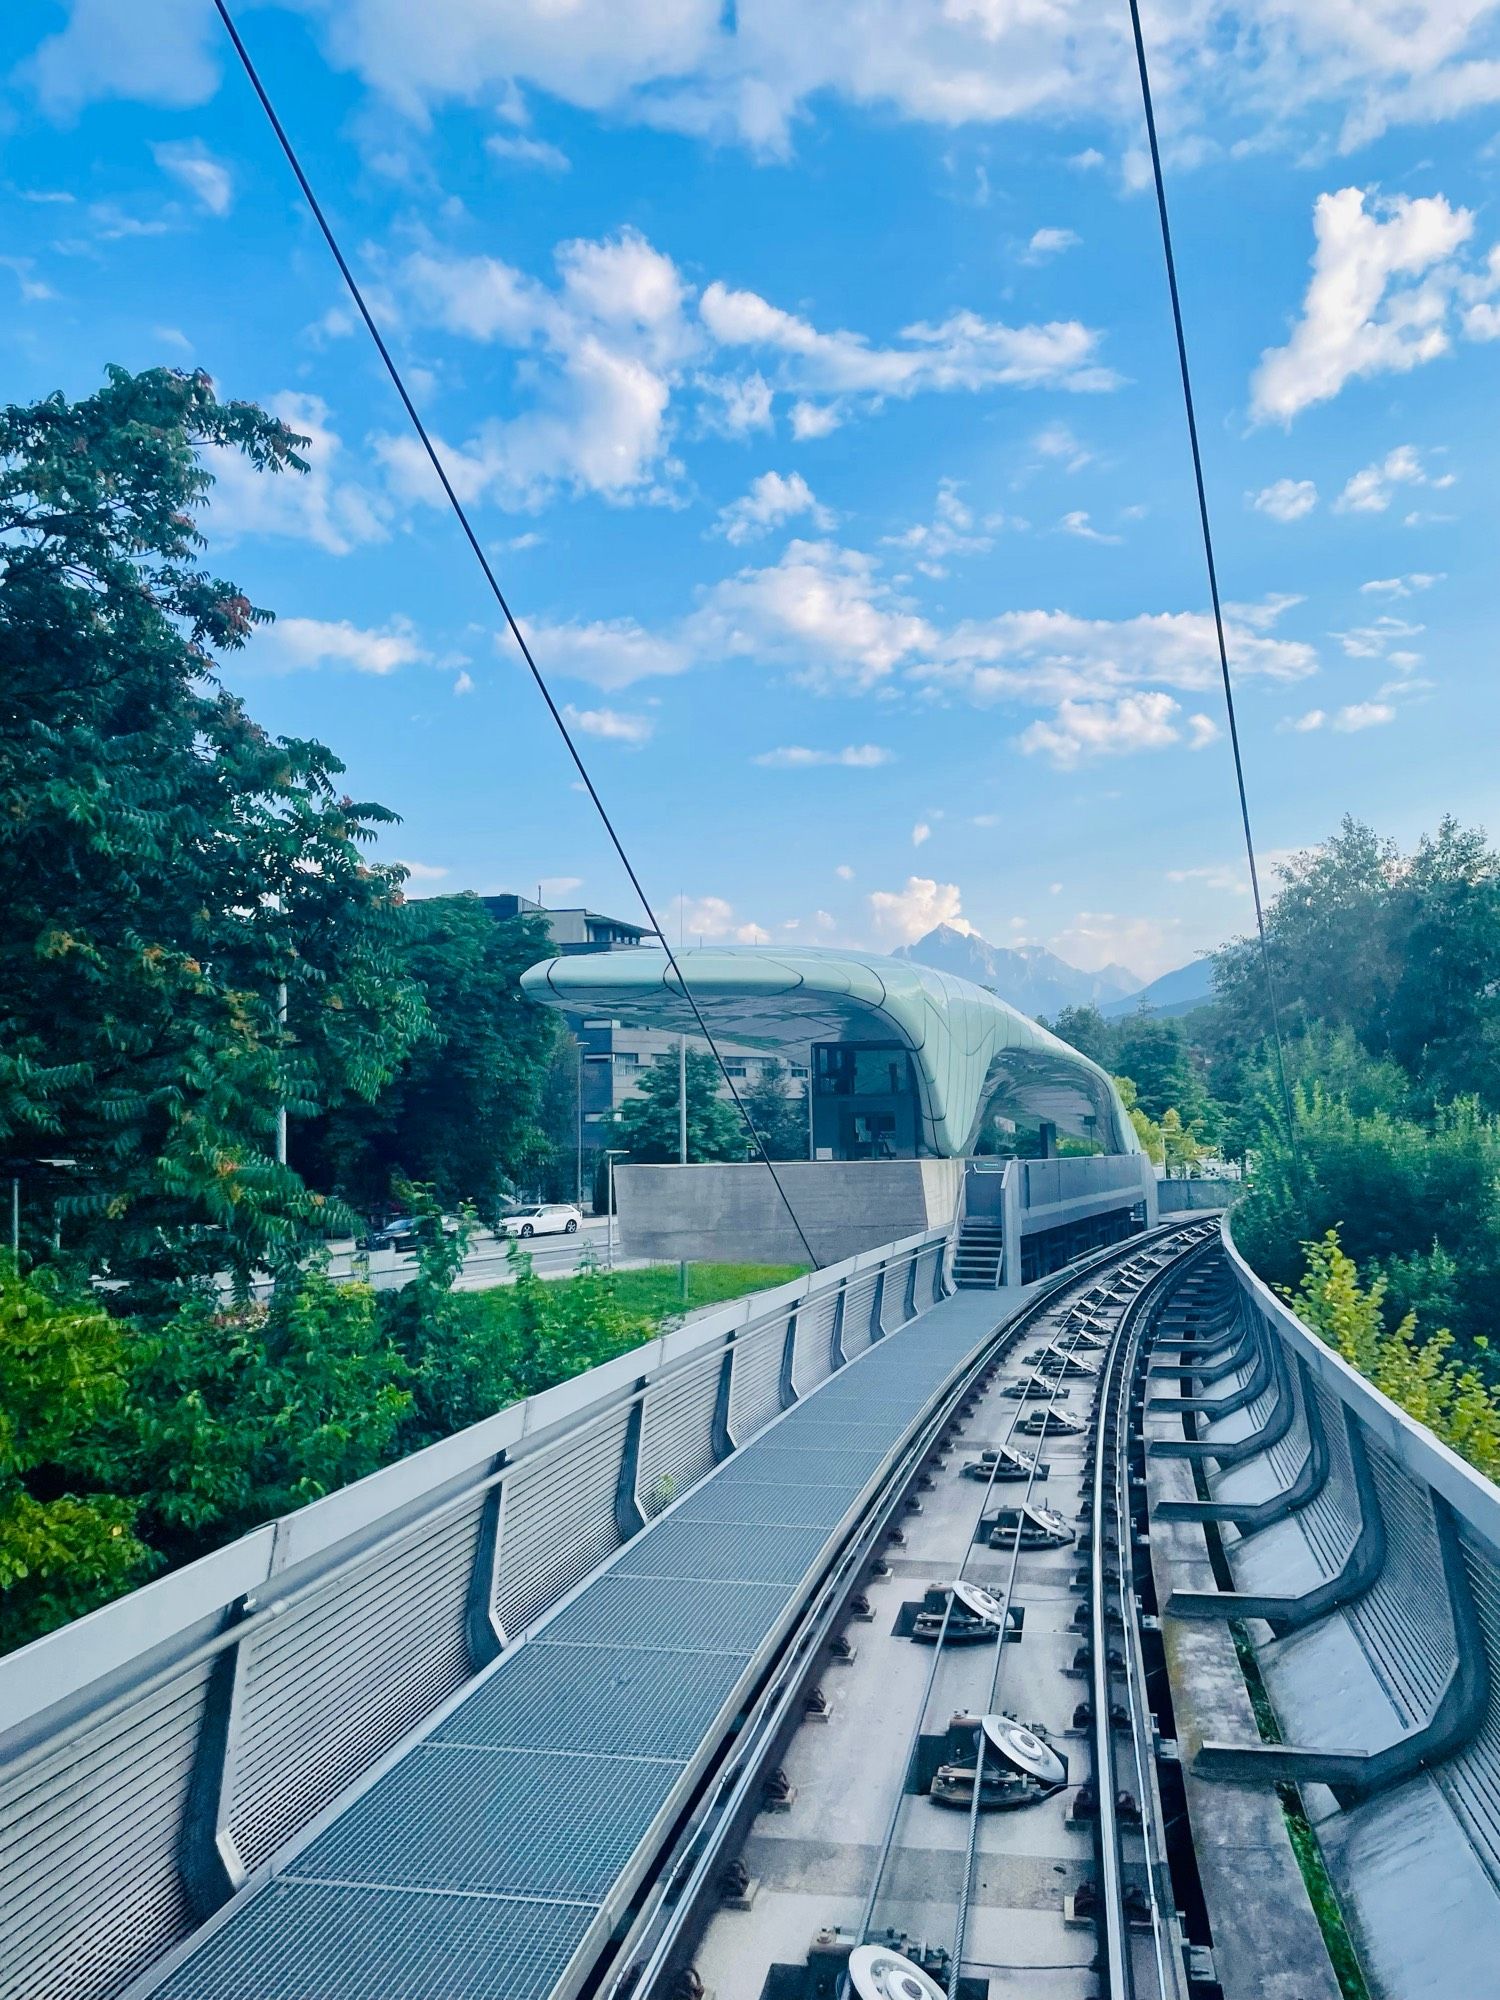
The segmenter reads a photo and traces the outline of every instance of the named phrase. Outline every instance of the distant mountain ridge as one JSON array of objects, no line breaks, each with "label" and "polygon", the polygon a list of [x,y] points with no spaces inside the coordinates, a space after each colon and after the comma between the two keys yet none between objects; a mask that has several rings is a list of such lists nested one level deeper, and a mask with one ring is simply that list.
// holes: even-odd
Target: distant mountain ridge
[{"label": "distant mountain ridge", "polygon": [[894,954],[991,988],[999,997],[1028,1015],[1054,1015],[1066,1006],[1092,1004],[1103,1007],[1139,992],[1143,984],[1138,975],[1119,965],[1109,965],[1094,973],[1082,972],[1041,945],[994,946],[976,934],[963,932],[942,923],[912,945],[899,948]]},{"label": "distant mountain ridge", "polygon": [[1102,1007],[1101,1011],[1109,1019],[1117,1019],[1144,1004],[1163,1016],[1181,1015],[1208,1002],[1213,997],[1212,960],[1203,958],[1164,974],[1137,993]]},{"label": "distant mountain ridge", "polygon": [[1127,968],[1112,964],[1091,973],[1073,966],[1043,946],[996,947],[978,935],[941,924],[911,945],[898,948],[894,955],[985,985],[1026,1015],[1055,1017],[1064,1007],[1094,1004],[1109,1019],[1118,1019],[1144,1004],[1165,1015],[1184,1013],[1210,999],[1212,991],[1211,962],[1203,958],[1145,983]]}]

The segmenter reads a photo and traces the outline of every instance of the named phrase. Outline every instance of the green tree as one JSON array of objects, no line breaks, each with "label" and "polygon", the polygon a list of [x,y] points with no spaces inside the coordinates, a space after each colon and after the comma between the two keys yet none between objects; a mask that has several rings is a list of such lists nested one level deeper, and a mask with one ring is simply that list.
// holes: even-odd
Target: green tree
[{"label": "green tree", "polygon": [[773,1160],[806,1160],[809,1155],[808,1120],[808,1100],[806,1086],[796,1092],[790,1089],[791,1080],[789,1068],[776,1058],[765,1061],[757,1080],[741,1093],[746,1112],[766,1151]]},{"label": "green tree", "polygon": [[1195,1128],[1185,1123],[1175,1107],[1169,1107],[1163,1114],[1160,1124],[1163,1163],[1169,1176],[1189,1177],[1201,1159],[1204,1151],[1197,1139]]},{"label": "green tree", "polygon": [[187,1559],[375,1470],[395,1455],[412,1402],[404,1359],[368,1286],[333,1284],[319,1271],[285,1273],[267,1304],[218,1309],[204,1298],[191,1298],[153,1329],[139,1328],[129,1345],[129,1400],[105,1432],[110,1464],[140,1499],[145,1532],[174,1562]]},{"label": "green tree", "polygon": [[557,1032],[556,1016],[524,999],[519,975],[551,950],[544,918],[526,916],[498,921],[475,895],[408,900],[397,910],[392,941],[403,975],[419,993],[426,1017],[422,1031],[374,1103],[348,1099],[299,1142],[298,1156],[312,1177],[363,1209],[388,1199],[396,1175],[432,1187],[438,1201],[453,1210],[468,1202],[492,1226],[520,1182],[540,1171],[550,1151],[538,1118]]},{"label": "green tree", "polygon": [[[617,1109],[613,1127],[618,1145],[628,1149],[631,1160],[642,1163],[676,1162],[679,1158],[679,1063],[675,1051],[660,1054],[643,1076],[640,1088]],[[743,1122],[734,1105],[716,1094],[721,1072],[709,1053],[690,1048],[686,1051],[686,1086],[688,1121],[688,1158],[690,1162],[738,1160],[746,1158],[747,1138]]]},{"label": "green tree", "polygon": [[1393,1325],[1387,1324],[1385,1279],[1362,1285],[1355,1260],[1342,1249],[1339,1231],[1332,1229],[1303,1245],[1305,1270],[1292,1302],[1303,1321],[1392,1400],[1492,1479],[1500,1474],[1500,1401],[1472,1367],[1465,1367],[1451,1356],[1452,1335],[1443,1327],[1421,1337],[1415,1312],[1408,1312]]},{"label": "green tree", "polygon": [[[117,1304],[160,1294],[186,1275],[287,1263],[325,1226],[323,1200],[273,1158],[278,1105],[302,1118],[349,1097],[375,1098],[423,1024],[420,1000],[401,973],[393,942],[398,871],[370,865],[360,848],[392,814],[342,794],[340,762],[319,743],[269,737],[215,680],[216,654],[240,650],[269,615],[197,563],[213,450],[239,454],[267,478],[296,477],[302,439],[251,404],[219,402],[206,375],[112,370],[97,395],[0,409],[0,779],[0,1138],[13,1153],[41,1150],[77,1161],[65,1229],[80,1257],[130,1287]],[[279,983],[289,994],[289,1032],[277,1022]]]},{"label": "green tree", "polygon": [[1169,1107],[1176,1107],[1185,1118],[1196,1118],[1203,1108],[1204,1094],[1193,1067],[1184,1033],[1175,1020],[1163,1018],[1142,1007],[1122,1024],[1116,1056],[1119,1071],[1133,1079],[1141,1109],[1158,1122]]},{"label": "green tree", "polygon": [[1120,1066],[1118,1056],[1119,1030],[1106,1020],[1096,1005],[1089,1003],[1063,1008],[1052,1022],[1042,1022],[1056,1036],[1103,1067],[1111,1071]]},{"label": "green tree", "polygon": [[[1460,1094],[1477,1095],[1488,1110],[1500,1110],[1500,861],[1480,829],[1464,829],[1448,817],[1405,858],[1393,842],[1347,816],[1335,836],[1282,866],[1282,887],[1267,909],[1267,941],[1276,976],[1285,1030],[1293,1042],[1306,1030],[1347,1030],[1372,1060],[1397,1062],[1408,1080],[1408,1093],[1426,1112]],[[1215,1038],[1244,1055],[1264,1038],[1268,1024],[1258,940],[1240,938],[1215,955]]]},{"label": "green tree", "polygon": [[125,1401],[125,1336],[122,1328],[90,1298],[71,1298],[50,1273],[20,1278],[7,1260],[0,1260],[0,1651],[12,1647],[89,1610],[150,1576],[161,1560],[136,1534],[137,1505],[123,1493],[101,1491],[97,1425]]},{"label": "green tree", "polygon": [[1121,1075],[1114,1078],[1114,1082],[1143,1150],[1154,1163],[1163,1164],[1165,1156],[1161,1127],[1140,1106],[1136,1085],[1130,1077]]}]

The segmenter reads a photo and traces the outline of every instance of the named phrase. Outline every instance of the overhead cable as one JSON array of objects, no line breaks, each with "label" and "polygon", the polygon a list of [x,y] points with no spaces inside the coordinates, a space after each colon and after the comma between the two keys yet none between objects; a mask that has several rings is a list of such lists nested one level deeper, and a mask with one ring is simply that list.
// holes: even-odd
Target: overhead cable
[{"label": "overhead cable", "polygon": [[247,78],[263,110],[453,512],[630,883],[652,931],[659,938],[673,976],[715,1061],[813,1268],[821,1263],[810,1243],[758,1129],[754,1123],[676,957],[562,713],[551,692],[436,447],[318,199],[291,140],[239,32],[225,0],[213,2]]},{"label": "overhead cable", "polygon": [[1280,1090],[1299,1204],[1303,1196],[1303,1175],[1294,1104],[1286,1064],[1278,990],[1268,940],[1235,706],[1184,328],[1147,59],[1138,0],[1129,0],[1129,4],[1171,307],[1228,726],[1270,1020],[1274,1042]]}]

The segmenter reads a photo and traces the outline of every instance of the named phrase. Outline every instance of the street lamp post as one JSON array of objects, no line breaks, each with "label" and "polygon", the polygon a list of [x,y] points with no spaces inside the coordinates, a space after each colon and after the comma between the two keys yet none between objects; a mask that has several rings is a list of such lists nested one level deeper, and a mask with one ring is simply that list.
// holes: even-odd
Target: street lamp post
[{"label": "street lamp post", "polygon": [[583,1078],[583,1053],[581,1040],[575,1038],[576,1077],[575,1084],[575,1139],[576,1153],[575,1176],[575,1204],[582,1214],[583,1111],[582,1100]]},{"label": "street lamp post", "polygon": [[[685,1167],[688,1162],[688,1116],[686,1050],[686,1036],[679,1036],[678,1048],[679,1086],[679,1164]],[[688,1269],[687,1260],[679,1260],[679,1289],[680,1301],[685,1307],[688,1297]]]},{"label": "street lamp post", "polygon": [[628,1156],[629,1149],[605,1149],[607,1166],[607,1268],[614,1270],[615,1236],[614,1163],[617,1158]]}]

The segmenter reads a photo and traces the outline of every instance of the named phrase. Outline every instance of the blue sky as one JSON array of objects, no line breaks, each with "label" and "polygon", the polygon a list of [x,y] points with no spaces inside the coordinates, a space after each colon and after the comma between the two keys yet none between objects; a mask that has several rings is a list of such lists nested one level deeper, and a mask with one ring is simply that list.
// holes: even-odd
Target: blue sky
[{"label": "blue sky", "polygon": [[[263,0],[240,20],[650,889],[689,935],[896,945],[942,919],[1152,976],[1246,925],[1249,906],[1125,8],[989,0],[570,0]],[[1312,843],[1349,810],[1408,840],[1445,812],[1494,821],[1497,364],[1500,360],[1500,8],[1483,0],[1267,0],[1252,10],[1188,0],[1147,14],[1256,831],[1267,854]],[[383,851],[414,866],[414,891],[520,888],[633,916],[628,892],[450,518],[436,506],[395,402],[205,0],[41,0],[0,23],[0,339],[6,399],[88,392],[106,364],[204,366],[225,394],[261,399],[314,435],[312,477],[269,484],[224,467],[209,522],[216,562],[279,617],[225,673],[270,728],[328,740],[349,764],[351,789],[403,814]]]}]

